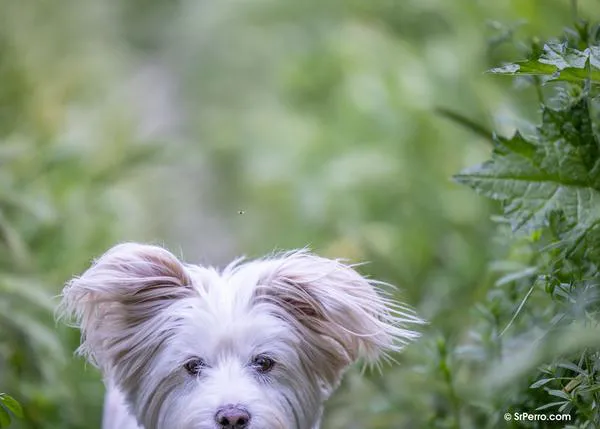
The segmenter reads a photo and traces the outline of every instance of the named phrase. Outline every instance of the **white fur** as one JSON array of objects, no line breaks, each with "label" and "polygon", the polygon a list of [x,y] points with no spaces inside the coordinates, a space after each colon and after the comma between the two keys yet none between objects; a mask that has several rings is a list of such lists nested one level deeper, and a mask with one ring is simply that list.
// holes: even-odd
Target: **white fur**
[{"label": "white fur", "polygon": [[[222,271],[183,263],[165,249],[156,246],[128,243],[115,246],[99,259],[82,276],[71,281],[63,291],[62,314],[73,318],[82,332],[81,352],[104,373],[108,388],[104,424],[105,429],[193,429],[221,429],[214,419],[217,409],[230,404],[243,406],[252,417],[247,429],[318,429],[324,401],[337,386],[345,369],[360,358],[373,363],[418,336],[405,325],[421,322],[410,310],[393,302],[379,291],[378,284],[359,275],[351,266],[313,255],[303,250],[249,262],[236,261]],[[271,371],[262,374],[249,364],[258,354],[266,354],[276,362]],[[203,358],[208,365],[199,376],[192,376],[183,367],[190,358]]]}]

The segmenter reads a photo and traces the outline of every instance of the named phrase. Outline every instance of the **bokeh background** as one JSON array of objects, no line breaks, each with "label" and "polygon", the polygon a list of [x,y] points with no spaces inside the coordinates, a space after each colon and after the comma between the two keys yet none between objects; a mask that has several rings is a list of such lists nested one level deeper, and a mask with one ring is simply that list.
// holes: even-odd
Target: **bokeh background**
[{"label": "bokeh background", "polygon": [[[509,80],[484,74],[490,67],[523,57],[530,38],[558,35],[573,19],[569,0],[241,0],[219,1],[185,0],[4,0],[0,2],[0,389],[21,401],[27,416],[10,427],[28,429],[99,428],[103,394],[99,373],[72,355],[80,334],[53,321],[56,298],[66,280],[83,271],[90,261],[117,241],[134,240],[163,244],[188,261],[222,265],[238,255],[260,256],[271,251],[309,246],[321,255],[371,262],[361,268],[364,273],[399,286],[398,298],[410,304],[428,321],[421,340],[398,357],[400,364],[360,377],[354,368],[328,406],[324,429],[369,429],[494,426],[492,416],[521,394],[506,388],[481,396],[468,388],[480,379],[479,364],[461,358],[459,353],[485,317],[473,312],[498,286],[499,267],[489,265],[507,250],[490,217],[498,208],[450,180],[454,173],[489,156],[490,142],[440,115],[439,108],[455,111],[501,133],[510,134],[523,118],[535,118],[535,96]],[[600,17],[598,1],[579,1],[580,16]]]}]

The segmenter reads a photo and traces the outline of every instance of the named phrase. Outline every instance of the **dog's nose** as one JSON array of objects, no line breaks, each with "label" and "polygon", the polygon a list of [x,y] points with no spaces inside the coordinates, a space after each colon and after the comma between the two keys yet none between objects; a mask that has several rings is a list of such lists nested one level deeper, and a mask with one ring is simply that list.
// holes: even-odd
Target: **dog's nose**
[{"label": "dog's nose", "polygon": [[226,405],[218,410],[215,416],[215,419],[220,429],[244,429],[248,428],[251,417],[248,411],[239,406],[231,405]]}]

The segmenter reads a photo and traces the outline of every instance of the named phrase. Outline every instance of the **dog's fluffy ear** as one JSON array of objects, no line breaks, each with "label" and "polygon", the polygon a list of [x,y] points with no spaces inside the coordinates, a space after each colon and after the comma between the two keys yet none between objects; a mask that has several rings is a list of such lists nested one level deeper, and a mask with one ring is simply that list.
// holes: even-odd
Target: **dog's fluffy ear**
[{"label": "dog's fluffy ear", "polygon": [[154,350],[168,334],[156,326],[155,319],[176,300],[189,296],[193,293],[189,276],[183,264],[172,254],[161,247],[131,243],[126,243],[115,246],[98,259],[83,275],[70,281],[63,290],[61,305],[59,309],[60,316],[74,321],[81,330],[82,336],[82,343],[79,351],[106,373],[112,370],[117,360],[122,362],[135,361],[135,354],[151,356]]},{"label": "dog's fluffy ear", "polygon": [[325,366],[329,373],[325,375],[328,382],[335,383],[341,372],[346,366],[360,358],[372,363],[391,352],[397,351],[419,334],[407,328],[408,324],[423,323],[411,310],[386,297],[378,286],[384,284],[366,279],[350,266],[338,261],[315,256],[305,251],[297,251],[277,258],[264,261],[257,293],[269,302],[274,304],[279,317],[284,318],[300,331],[300,337],[307,339],[311,355],[308,359]]}]

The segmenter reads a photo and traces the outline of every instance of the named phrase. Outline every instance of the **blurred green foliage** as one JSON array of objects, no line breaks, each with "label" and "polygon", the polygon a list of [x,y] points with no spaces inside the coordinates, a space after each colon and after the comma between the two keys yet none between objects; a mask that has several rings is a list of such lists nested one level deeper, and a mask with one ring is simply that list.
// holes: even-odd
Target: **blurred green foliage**
[{"label": "blurred green foliage", "polygon": [[67,278],[81,271],[93,256],[118,239],[116,224],[121,197],[114,185],[149,148],[135,144],[133,125],[124,119],[126,112],[116,97],[107,97],[120,66],[117,61],[120,54],[113,46],[109,30],[111,20],[95,2],[32,3],[5,2],[0,5],[0,322],[0,386],[23,404],[25,419],[16,421],[14,427],[41,428],[98,427],[103,392],[98,375],[74,364],[71,355],[78,341],[78,333],[54,325],[55,296]]},{"label": "blurred green foliage", "polygon": [[[515,81],[484,74],[485,70],[526,57],[534,37],[546,40],[574,22],[573,3],[567,0],[457,0],[197,1],[37,0],[28,2],[0,2],[0,389],[23,403],[24,419],[13,422],[14,428],[99,428],[103,389],[96,371],[70,356],[78,343],[78,332],[54,324],[53,311],[61,285],[117,240],[133,239],[164,242],[192,259],[220,263],[242,252],[255,257],[276,249],[310,246],[322,255],[372,261],[362,269],[374,277],[400,286],[399,298],[415,306],[429,322],[422,339],[399,356],[400,366],[384,368],[384,375],[350,372],[339,393],[328,404],[324,428],[375,429],[430,427],[504,427],[503,413],[515,409],[533,412],[539,404],[553,401],[544,389],[528,389],[549,357],[594,344],[585,331],[563,333],[532,349],[533,340],[553,321],[554,302],[548,294],[530,293],[533,271],[542,257],[527,239],[509,242],[509,227],[499,219],[500,235],[493,235],[496,225],[488,219],[494,210],[481,198],[451,181],[452,174],[489,156],[490,141],[439,114],[440,108],[461,115],[505,136],[539,121],[537,91],[524,77]],[[600,18],[596,0],[581,0],[578,14],[592,20]],[[557,366],[543,369],[563,377]],[[510,320],[526,297],[520,316]],[[160,147],[160,158],[147,159]],[[151,168],[134,169],[140,162]]]},{"label": "blurred green foliage", "polygon": [[21,418],[23,417],[23,413],[21,405],[11,396],[4,393],[0,393],[0,427],[7,427],[11,422],[14,417]]}]

